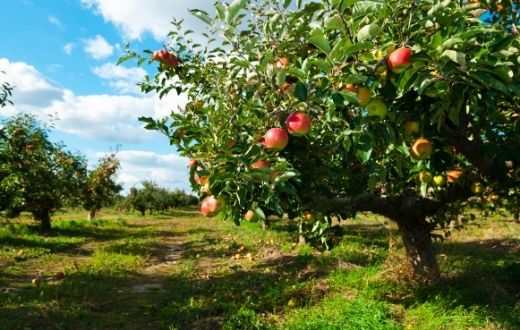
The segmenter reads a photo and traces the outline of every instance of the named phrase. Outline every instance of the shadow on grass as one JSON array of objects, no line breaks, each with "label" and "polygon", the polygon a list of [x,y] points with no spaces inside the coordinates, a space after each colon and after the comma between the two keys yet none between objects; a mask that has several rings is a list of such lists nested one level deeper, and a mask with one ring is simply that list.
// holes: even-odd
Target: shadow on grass
[{"label": "shadow on grass", "polygon": [[231,268],[231,272],[216,276],[206,276],[191,272],[183,272],[172,276],[158,275],[148,276],[132,273],[113,275],[101,273],[92,274],[81,272],[67,274],[64,280],[57,282],[45,282],[36,287],[29,285],[16,292],[8,293],[0,292],[0,300],[6,302],[0,306],[0,328],[15,329],[29,328],[48,329],[62,328],[73,329],[89,329],[96,328],[165,329],[172,325],[180,329],[220,329],[226,321],[242,308],[247,308],[257,314],[280,311],[287,307],[287,300],[294,299],[299,303],[307,305],[319,302],[326,293],[327,288],[316,289],[312,281],[324,277],[328,272],[321,272],[307,277],[305,281],[299,274],[311,263],[310,256],[295,256],[289,258],[285,257],[258,264],[247,272],[239,267]]},{"label": "shadow on grass", "polygon": [[446,269],[442,280],[435,285],[416,289],[412,298],[405,302],[409,305],[434,301],[439,304],[446,310],[452,310],[457,307],[461,306],[468,309],[472,309],[483,317],[483,319],[490,318],[499,322],[507,329],[520,329],[520,280],[520,239],[508,239],[502,240],[490,239],[466,242],[446,242],[439,244],[437,248],[440,259],[441,266]]}]

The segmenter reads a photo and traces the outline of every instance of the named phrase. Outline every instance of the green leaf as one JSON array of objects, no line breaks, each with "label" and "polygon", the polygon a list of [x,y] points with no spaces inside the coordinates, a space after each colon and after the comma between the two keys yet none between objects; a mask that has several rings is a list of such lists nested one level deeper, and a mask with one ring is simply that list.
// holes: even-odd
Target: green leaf
[{"label": "green leaf", "polygon": [[331,48],[327,39],[324,34],[324,32],[320,29],[316,29],[312,31],[308,40],[324,53],[328,55],[330,53],[331,49]]},{"label": "green leaf", "polygon": [[356,43],[344,50],[344,56],[347,56],[351,54],[356,53],[363,50],[370,49],[374,47],[374,44],[371,42],[359,42],[361,43]]},{"label": "green leaf", "polygon": [[345,60],[347,56],[346,55],[345,50],[352,45],[352,43],[349,38],[350,37],[346,36],[342,38],[334,45],[329,55],[330,59],[333,61],[341,62]]},{"label": "green leaf", "polygon": [[298,78],[299,80],[304,81],[305,81],[306,77],[306,75],[304,71],[296,67],[290,66],[287,71],[289,74],[294,76]]},{"label": "green leaf", "polygon": [[447,57],[454,62],[462,66],[465,66],[466,64],[466,55],[463,53],[452,50],[445,50],[441,55],[441,57]]},{"label": "green leaf", "polygon": [[374,37],[380,34],[381,33],[381,29],[378,24],[372,23],[362,27],[358,32],[357,35],[357,40],[361,42]]},{"label": "green leaf", "polygon": [[214,22],[206,12],[198,9],[191,9],[193,10],[189,10],[190,14],[198,18],[205,23],[209,25],[213,25]]},{"label": "green leaf", "polygon": [[218,18],[221,20],[219,21],[224,21],[226,16],[226,9],[223,3],[219,2],[218,1],[215,5],[215,8],[217,12]]},{"label": "green leaf", "polygon": [[227,23],[230,24],[234,21],[239,12],[247,6],[247,0],[234,0],[229,6],[227,11],[226,20]]},{"label": "green leaf", "polygon": [[312,60],[312,63],[317,66],[320,70],[326,73],[328,73],[332,70],[332,66],[325,60],[320,58],[316,58]]},{"label": "green leaf", "polygon": [[267,219],[266,218],[265,214],[261,208],[260,207],[256,207],[254,211],[257,217],[263,220]]},{"label": "green leaf", "polygon": [[325,28],[328,30],[337,30],[344,31],[345,27],[342,18],[338,15],[334,15],[329,17],[325,20]]},{"label": "green leaf", "polygon": [[413,82],[411,79],[415,74],[418,71],[422,68],[426,66],[426,63],[422,62],[414,62],[413,66],[407,69],[400,77],[399,83],[399,87],[398,88],[402,91],[407,91],[411,86]]},{"label": "green leaf", "polygon": [[365,163],[370,159],[373,148],[373,142],[370,136],[366,135],[363,135],[356,146],[356,152],[355,152],[357,159],[363,163]]},{"label": "green leaf", "polygon": [[292,1],[293,0],[284,0],[283,7],[286,9],[289,7]]},{"label": "green leaf", "polygon": [[294,95],[301,101],[305,101],[307,98],[308,91],[308,87],[306,84],[299,82],[295,84],[294,91]]}]

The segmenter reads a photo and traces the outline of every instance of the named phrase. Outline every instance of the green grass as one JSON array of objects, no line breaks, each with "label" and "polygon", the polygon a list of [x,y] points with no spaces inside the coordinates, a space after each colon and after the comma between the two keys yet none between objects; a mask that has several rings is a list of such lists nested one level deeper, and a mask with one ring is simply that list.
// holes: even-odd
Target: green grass
[{"label": "green grass", "polygon": [[[520,225],[509,218],[488,218],[471,225],[437,245],[443,278],[437,285],[419,287],[395,281],[391,270],[400,266],[387,263],[389,233],[382,218],[364,217],[344,225],[345,234],[335,250],[320,252],[308,246],[298,246],[295,232],[285,232],[283,223],[275,223],[272,231],[263,231],[258,223],[245,223],[239,227],[213,219],[202,218],[193,210],[180,210],[171,215],[140,216],[133,214],[118,214],[111,210],[103,210],[95,222],[83,220],[85,214],[72,211],[56,215],[51,235],[43,236],[33,221],[25,217],[12,221],[0,221],[0,329],[94,329],[98,328],[149,329],[479,329],[520,329]],[[66,275],[59,279],[59,271]]]}]

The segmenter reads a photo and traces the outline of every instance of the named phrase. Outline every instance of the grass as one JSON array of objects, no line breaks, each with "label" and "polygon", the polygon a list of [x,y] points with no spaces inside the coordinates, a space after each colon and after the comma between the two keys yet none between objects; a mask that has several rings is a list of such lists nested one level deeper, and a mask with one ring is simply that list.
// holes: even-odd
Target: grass
[{"label": "grass", "polygon": [[393,329],[520,329],[520,224],[507,217],[482,219],[436,245],[444,278],[436,285],[419,287],[395,281],[391,271],[400,267],[394,251],[388,252],[389,233],[383,218],[363,217],[344,225],[345,233],[339,245],[332,251],[318,251],[307,246],[297,246],[295,233],[283,231],[284,224],[274,224],[274,230],[264,232],[258,223],[245,223],[240,227],[213,219],[202,218],[193,210],[179,210],[171,215],[140,216],[132,214],[118,214],[111,210],[102,210],[97,221],[83,221],[84,213],[72,211],[55,215],[51,235],[43,236],[31,220],[26,218],[0,222],[0,329]]}]

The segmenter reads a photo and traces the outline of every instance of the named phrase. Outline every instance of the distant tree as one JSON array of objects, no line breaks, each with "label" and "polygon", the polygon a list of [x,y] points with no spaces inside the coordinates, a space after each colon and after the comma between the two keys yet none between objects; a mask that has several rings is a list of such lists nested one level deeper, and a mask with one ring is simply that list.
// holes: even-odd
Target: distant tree
[{"label": "distant tree", "polygon": [[82,203],[83,207],[88,211],[88,220],[92,220],[96,217],[96,212],[100,210],[103,206],[108,206],[113,200],[111,199],[122,190],[122,186],[115,182],[117,171],[120,167],[120,162],[116,159],[116,155],[113,153],[100,159],[96,168],[88,173],[88,176],[83,190]]},{"label": "distant tree", "polygon": [[[4,107],[8,104],[13,104],[11,103],[13,102],[8,99],[12,96],[12,92],[13,88],[8,82],[3,82],[0,87],[0,108]],[[4,73],[2,72],[0,72],[0,73]]]},{"label": "distant tree", "polygon": [[32,213],[35,219],[41,222],[42,230],[51,230],[51,214],[65,205],[78,205],[81,193],[87,172],[85,159],[66,150],[64,145],[51,142],[48,137],[48,128],[32,115],[22,114],[5,120],[0,128],[0,211],[8,217],[16,217],[23,211]]},{"label": "distant tree", "polygon": [[151,215],[154,211],[161,212],[166,212],[173,208],[197,204],[198,200],[195,196],[191,196],[182,190],[177,189],[173,191],[160,187],[155,183],[151,181],[142,181],[143,189],[132,188],[127,198],[128,204],[132,205],[132,208],[138,211],[144,216],[147,210]]}]

